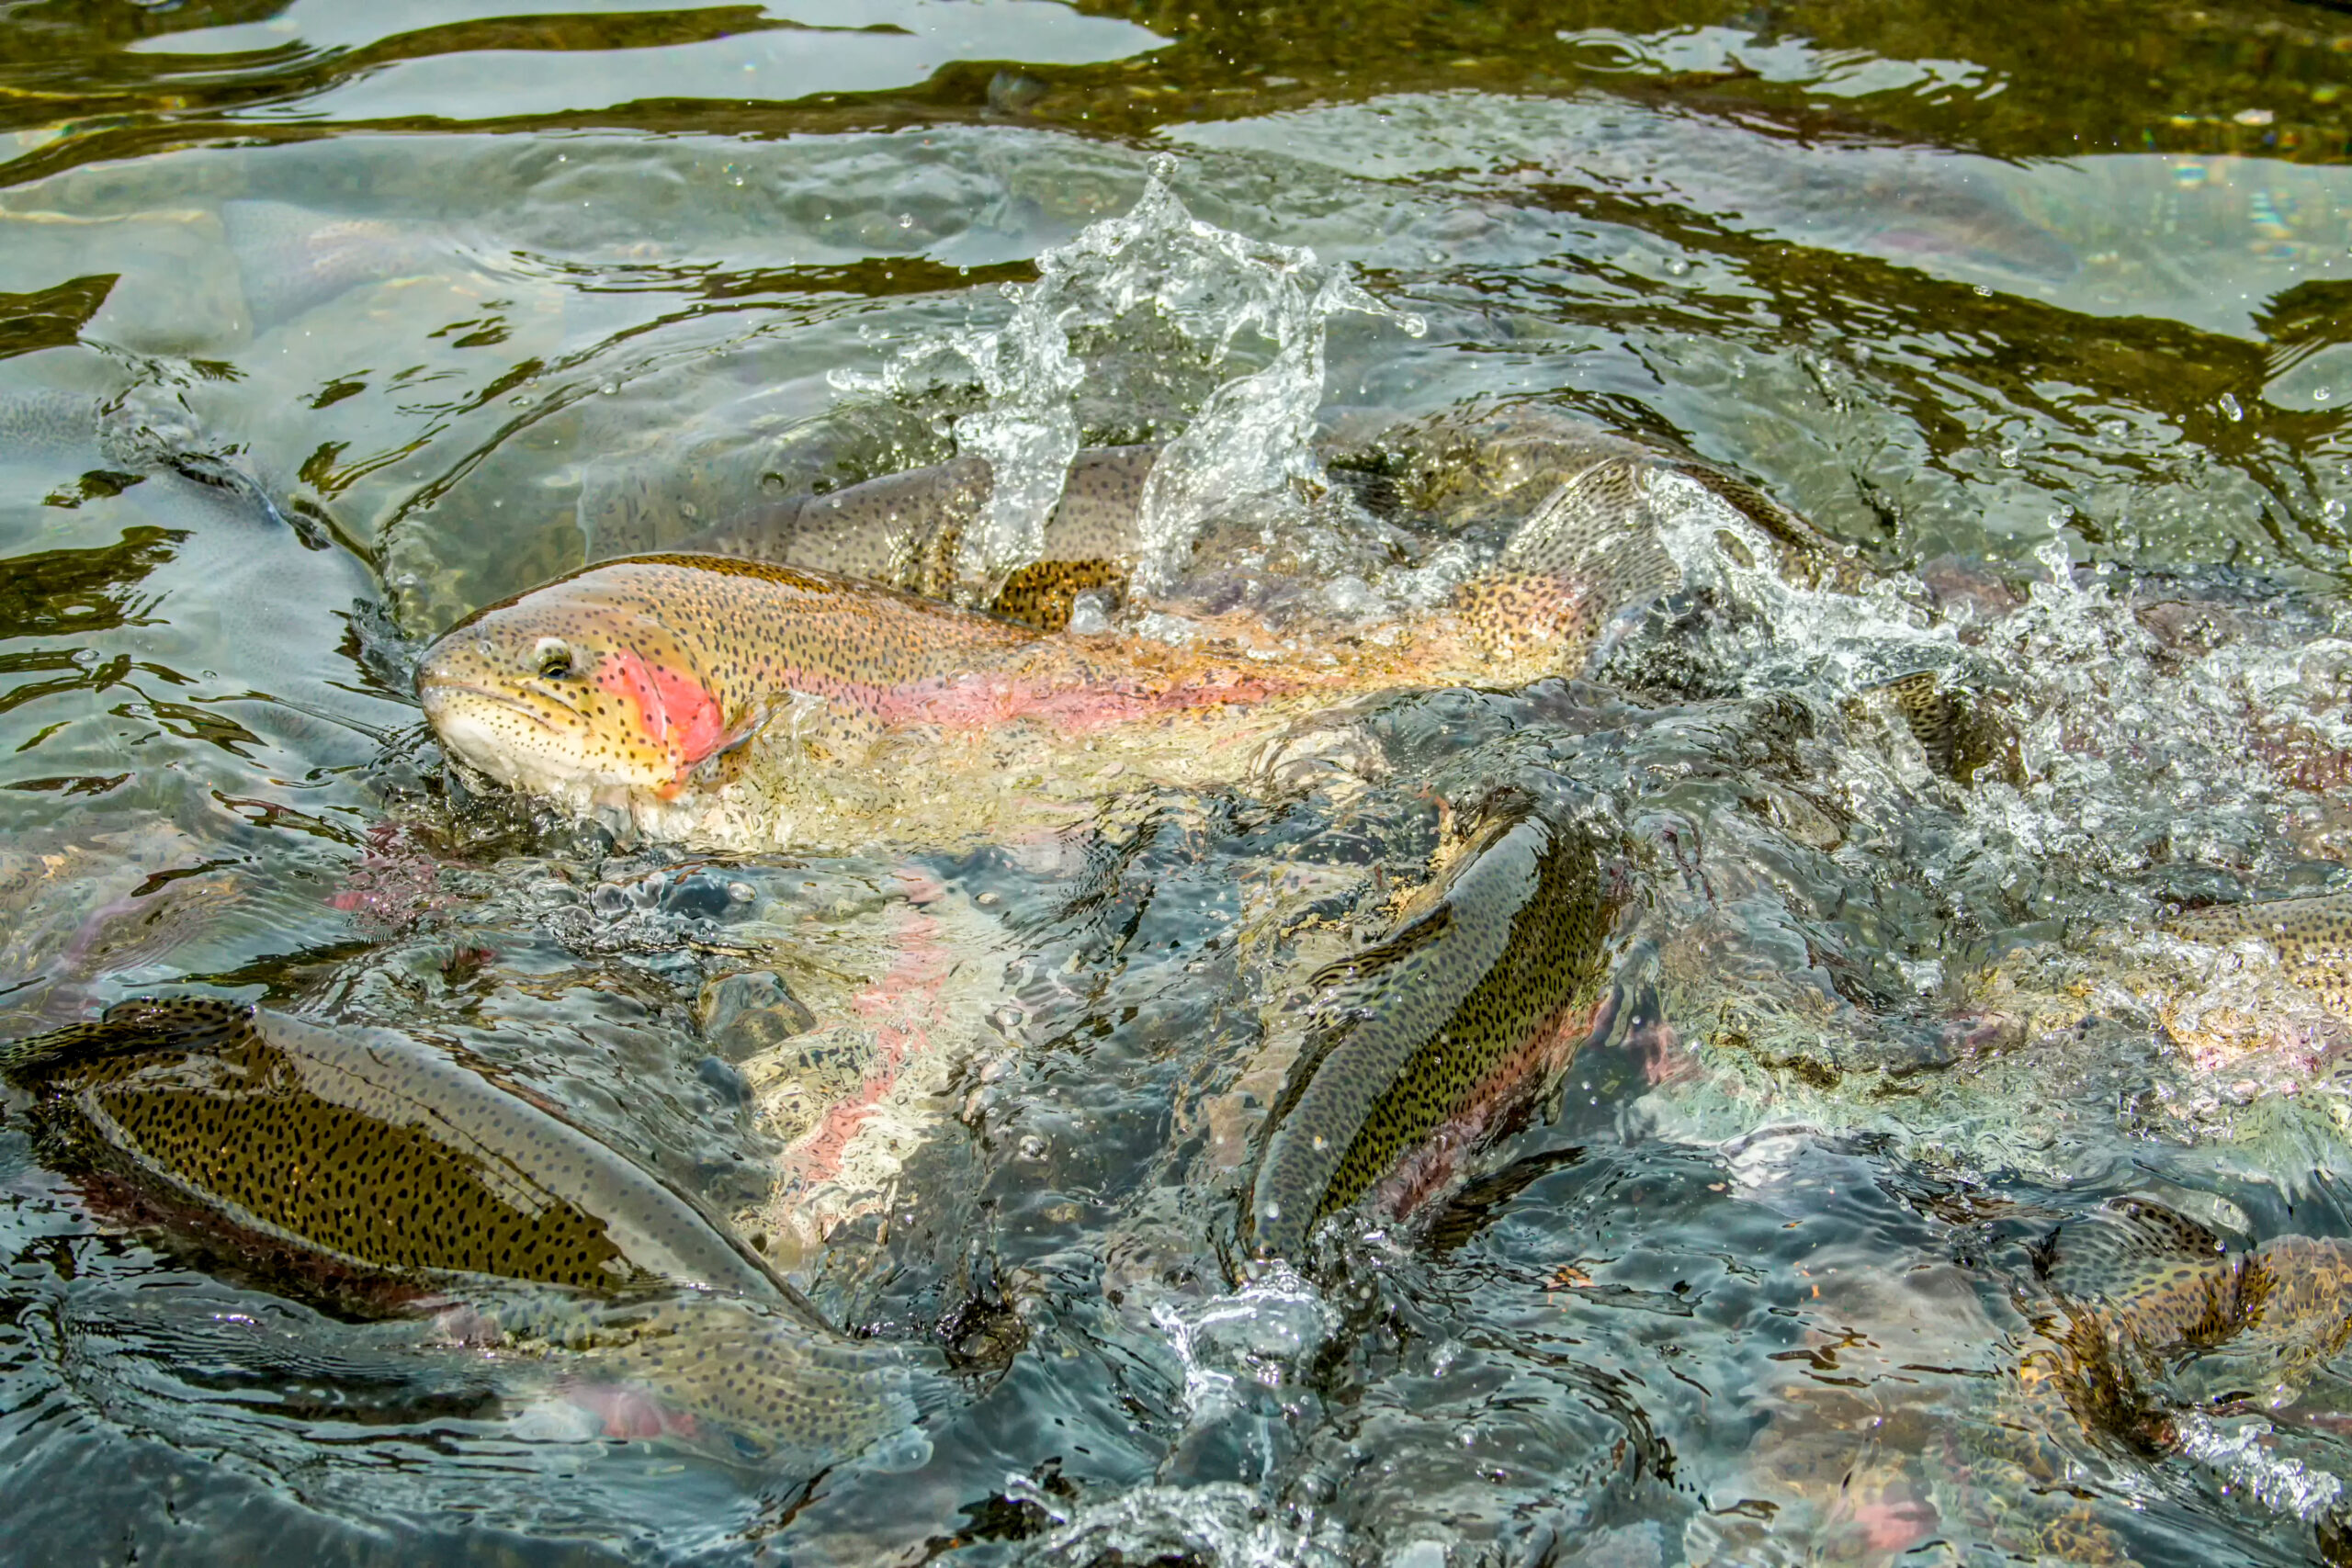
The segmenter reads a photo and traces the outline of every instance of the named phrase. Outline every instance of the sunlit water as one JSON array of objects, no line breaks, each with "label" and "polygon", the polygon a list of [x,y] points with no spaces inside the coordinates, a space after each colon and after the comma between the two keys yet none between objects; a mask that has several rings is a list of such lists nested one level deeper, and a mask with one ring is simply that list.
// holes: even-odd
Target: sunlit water
[{"label": "sunlit water", "polygon": [[[765,1471],[601,1432],[545,1366],[466,1354],[413,1315],[352,1322],[214,1258],[174,1255],[35,1164],[18,1115],[0,1126],[0,1558],[9,1562],[1549,1563],[2309,1561],[2341,1515],[2345,1368],[2291,1405],[2196,1413],[2160,1459],[2085,1427],[2035,1381],[2052,1351],[2033,1248],[2111,1195],[2150,1194],[2236,1239],[2352,1234],[2341,1024],[2264,966],[2156,932],[2181,903],[2338,888],[2352,825],[2351,640],[2341,614],[2352,400],[2352,19],[2325,7],[1554,6],[1203,8],[993,0],[639,9],[82,3],[0,7],[1,997],[14,1034],[156,990],[200,990],[412,1032],[461,1049],[737,1219],[839,1325],[934,1356],[953,1385],[914,1448]],[[1148,514],[1158,593],[1118,613],[1146,636],[1237,613],[1305,640],[1406,626],[1500,537],[1410,538],[1294,502],[1314,441],[1497,396],[1535,400],[1737,468],[1888,574],[1860,596],[1792,588],[1723,549],[1714,517],[1672,544],[1702,594],[1623,628],[1590,681],[1398,693],[1361,716],[1387,771],[1367,787],[1270,799],[1230,778],[1115,793],[1058,829],[987,832],[986,791],[847,853],[709,854],[628,846],[448,787],[404,684],[415,646],[465,612],[593,558],[676,540],[754,502],[981,449],[1035,477],[1079,444],[1183,437]],[[1306,974],[1380,928],[1450,831],[1442,806],[1535,767],[1582,792],[1637,897],[1612,953],[1627,1007],[1544,1115],[1433,1217],[1328,1234],[1301,1273],[1243,1276],[1234,1215]],[[1965,788],[1931,770],[1878,688],[1923,667],[1995,694],[2013,750]],[[1029,548],[1046,495],[1011,486],[961,569],[975,590]],[[828,1108],[874,1100],[844,1147]]]}]

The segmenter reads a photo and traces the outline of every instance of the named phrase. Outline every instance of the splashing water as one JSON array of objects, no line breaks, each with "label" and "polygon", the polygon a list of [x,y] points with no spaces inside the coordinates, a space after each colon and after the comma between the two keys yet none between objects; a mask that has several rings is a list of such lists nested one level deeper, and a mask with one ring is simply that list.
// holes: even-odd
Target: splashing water
[{"label": "splashing water", "polygon": [[962,540],[956,572],[967,587],[985,592],[1044,553],[1045,529],[1080,439],[1072,397],[1088,373],[1070,345],[1073,332],[1109,326],[1147,306],[1221,367],[1245,333],[1271,342],[1274,354],[1263,368],[1226,380],[1152,468],[1142,500],[1136,584],[1148,592],[1166,586],[1204,522],[1223,505],[1321,480],[1309,436],[1322,393],[1327,320],[1344,310],[1392,320],[1413,337],[1426,330],[1421,318],[1394,310],[1351,280],[1343,269],[1320,266],[1312,249],[1256,241],[1194,218],[1169,186],[1177,161],[1165,155],[1153,160],[1144,191],[1131,212],[1091,224],[1068,244],[1041,251],[1035,285],[1004,285],[1012,318],[994,330],[969,327],[911,344],[875,376],[835,373],[836,389],[897,397],[918,389],[922,367],[948,353],[977,375],[988,406],[953,423],[959,448],[990,459],[995,485],[978,525]]},{"label": "splashing water", "polygon": [[1166,1301],[1154,1305],[1151,1320],[1166,1333],[1183,1371],[1185,1405],[1196,1420],[1223,1415],[1233,1406],[1235,1392],[1244,1380],[1270,1388],[1306,1364],[1336,1325],[1332,1311],[1311,1287],[1287,1268],[1279,1268],[1237,1292],[1183,1305]]},{"label": "splashing water", "polygon": [[2274,1431],[2268,1422],[2257,1419],[2224,1427],[2192,1414],[2180,1417],[2177,1425],[2183,1454],[2213,1471],[2228,1485],[2243,1489],[2268,1507],[2309,1522],[2333,1508],[2344,1494],[2344,1484],[2337,1476],[2274,1452],[2266,1441]]},{"label": "splashing water", "polygon": [[1055,1518],[1058,1528],[1035,1544],[1026,1558],[1032,1563],[1077,1565],[1114,1562],[1203,1562],[1232,1568],[1337,1568],[1346,1561],[1338,1528],[1305,1510],[1271,1509],[1252,1488],[1230,1482],[1186,1487],[1149,1484]]}]

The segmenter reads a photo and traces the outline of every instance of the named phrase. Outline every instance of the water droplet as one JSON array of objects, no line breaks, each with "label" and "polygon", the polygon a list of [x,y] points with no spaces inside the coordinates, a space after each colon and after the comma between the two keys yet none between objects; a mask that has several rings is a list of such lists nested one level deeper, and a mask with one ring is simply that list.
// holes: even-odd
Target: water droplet
[{"label": "water droplet", "polygon": [[2315,402],[2324,403],[2330,400],[2332,397],[2332,389],[2325,387],[2320,387],[2313,389],[2312,396]]},{"label": "water droplet", "polygon": [[1683,258],[1676,257],[1667,261],[1665,269],[1669,276],[1679,277],[1687,276],[1690,270],[1690,264]]},{"label": "water droplet", "polygon": [[1993,291],[1989,286],[1980,284],[1973,287],[1973,291],[1979,298],[1991,298]]},{"label": "water droplet", "polygon": [[600,392],[605,396],[616,395],[618,389],[617,384],[614,382],[605,382],[600,388]]},{"label": "water droplet", "polygon": [[2000,465],[2005,468],[2014,469],[2019,466],[2020,458],[2019,449],[2013,446],[2001,447],[1997,455]]},{"label": "water droplet", "polygon": [[2226,392],[2220,397],[2218,406],[2226,418],[2234,423],[2242,421],[2244,414],[2243,407],[2233,394]]}]

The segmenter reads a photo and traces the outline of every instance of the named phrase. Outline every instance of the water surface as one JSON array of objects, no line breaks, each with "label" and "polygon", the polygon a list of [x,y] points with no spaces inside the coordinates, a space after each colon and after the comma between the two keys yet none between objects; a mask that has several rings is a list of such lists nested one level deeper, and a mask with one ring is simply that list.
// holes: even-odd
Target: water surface
[{"label": "water surface", "polygon": [[[2246,1461],[2150,1458],[2034,1396],[2036,1242],[2116,1194],[2154,1194],[2238,1240],[2352,1231],[2335,1059],[2261,974],[2202,972],[2152,931],[2179,903],[2340,888],[2352,814],[2341,593],[2352,482],[2352,17],[2325,5],[1505,4],[1208,6],[978,0],[651,7],[47,1],[0,8],[0,986],[13,1034],[157,990],[198,990],[411,1031],[467,1051],[768,1238],[836,1323],[938,1353],[957,1382],[918,1468],[762,1473],[605,1435],[530,1381],[174,1251],[38,1167],[15,1111],[0,1130],[0,1442],[8,1561],[1047,1562],[2309,1562],[2329,1477],[2352,1473],[2334,1371],[2290,1410],[2217,1416]],[[404,683],[415,644],[473,608],[612,550],[670,542],[748,502],[944,458],[990,399],[943,334],[1004,327],[1042,253],[1135,206],[1157,154],[1193,215],[1256,243],[1309,247],[1388,310],[1330,315],[1318,416],[1353,429],[1507,396],[1683,446],[1746,475],[1897,580],[1984,609],[1961,629],[1900,592],[1862,602],[1792,591],[1720,563],[1719,621],[1640,631],[1588,682],[1403,694],[1374,719],[1391,773],[1366,791],[1270,800],[1246,787],[1130,790],[1059,837],[906,831],[852,854],[709,857],[622,844],[451,790]],[[1645,912],[1623,938],[1628,1021],[1467,1194],[1414,1227],[1341,1226],[1301,1277],[1242,1283],[1231,1262],[1238,1186],[1300,977],[1378,929],[1450,830],[1434,802],[1532,765],[1603,801]],[[831,1189],[821,1247],[775,1209],[775,1162],[896,1028],[940,1042],[944,1064],[864,1197]],[[1174,434],[1273,345],[1240,330],[1226,360],[1146,312],[1088,334],[1072,417],[1090,442]],[[1241,531],[1233,604],[1370,635],[1409,619],[1423,569],[1355,536]],[[1871,671],[1931,642],[2007,694],[2018,765],[1964,790],[1934,776],[1870,697]],[[2007,1049],[1967,1043],[1989,1011],[2018,1021]]]}]

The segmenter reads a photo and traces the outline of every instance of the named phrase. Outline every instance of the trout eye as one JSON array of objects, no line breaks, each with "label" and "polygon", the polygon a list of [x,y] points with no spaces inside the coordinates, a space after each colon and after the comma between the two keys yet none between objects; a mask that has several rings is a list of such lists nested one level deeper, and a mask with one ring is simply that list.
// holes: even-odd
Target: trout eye
[{"label": "trout eye", "polygon": [[542,679],[558,680],[569,678],[574,673],[573,652],[569,644],[560,638],[551,637],[539,639],[534,651],[538,674]]}]

